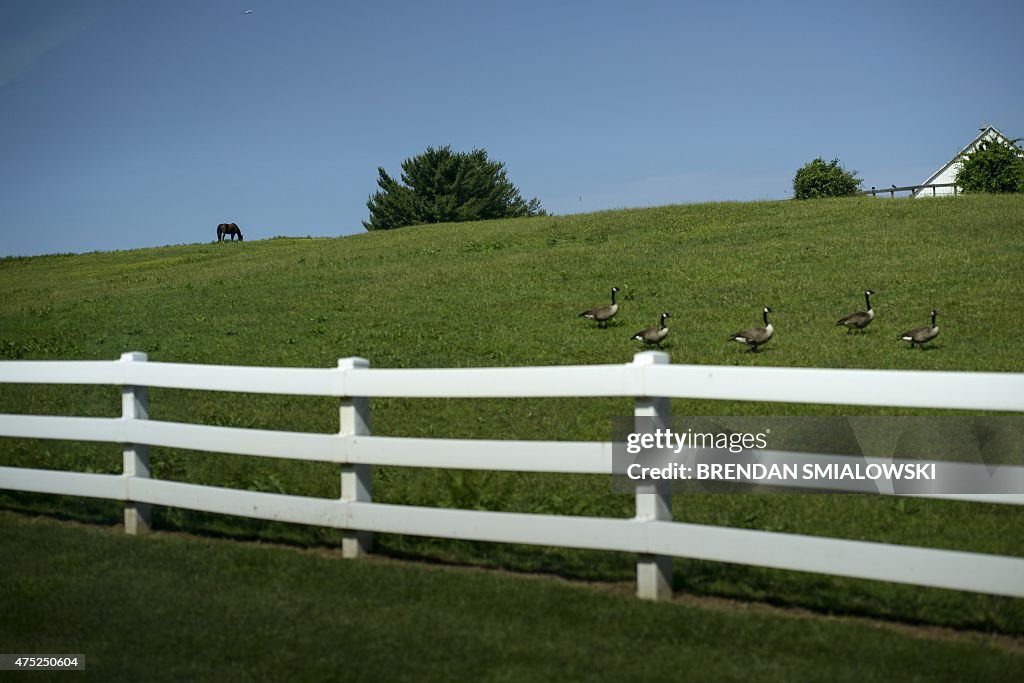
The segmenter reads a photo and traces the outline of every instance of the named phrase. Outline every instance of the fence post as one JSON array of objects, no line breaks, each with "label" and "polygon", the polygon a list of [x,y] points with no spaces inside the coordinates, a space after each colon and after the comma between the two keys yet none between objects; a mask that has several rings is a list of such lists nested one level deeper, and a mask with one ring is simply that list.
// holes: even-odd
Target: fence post
[{"label": "fence post", "polygon": [[[372,470],[369,464],[344,464],[341,468],[341,500],[347,502],[370,502],[372,498]],[[346,397],[341,399],[339,411],[340,435],[347,436],[370,435],[369,399],[362,397]],[[357,558],[372,551],[372,532],[345,529],[343,533],[342,552],[344,558]],[[338,368],[343,371],[368,368],[370,364],[367,359],[356,357],[339,359]]]},{"label": "fence post", "polygon": [[[639,598],[654,600],[670,599],[673,595],[672,556],[641,554],[637,562],[637,594]],[[667,480],[659,480],[655,482],[637,484],[635,496],[636,520],[672,520],[671,482]],[[634,417],[654,418],[655,428],[670,428],[670,402],[668,398],[658,397],[638,397],[635,402]],[[634,355],[634,365],[641,366],[667,365],[670,361],[668,354],[661,352],[641,352]]]},{"label": "fence post", "polygon": [[[149,420],[148,388],[144,386],[122,385],[122,420]],[[151,478],[151,472],[148,445],[125,443],[123,451],[123,476],[127,478]],[[124,509],[124,523],[126,534],[137,535],[148,533],[152,527],[151,505],[127,500]],[[145,352],[127,352],[121,354],[120,361],[125,363],[145,362],[149,359]]]}]

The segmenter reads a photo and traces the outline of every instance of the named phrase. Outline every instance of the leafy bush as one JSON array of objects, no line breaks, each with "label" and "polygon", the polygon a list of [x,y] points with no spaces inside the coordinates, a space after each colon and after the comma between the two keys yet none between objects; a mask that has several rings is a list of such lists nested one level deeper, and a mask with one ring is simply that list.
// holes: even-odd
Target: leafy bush
[{"label": "leafy bush", "polygon": [[965,192],[978,192],[1003,193],[1024,192],[1024,152],[1015,145],[1019,138],[1008,143],[994,140],[983,140],[974,151],[964,155],[961,167],[957,173],[956,183]]},{"label": "leafy bush", "polygon": [[856,172],[847,171],[840,164],[838,159],[834,159],[830,162],[826,162],[820,157],[808,163],[797,171],[793,180],[794,196],[797,199],[852,196],[859,190],[862,180],[856,176]]}]

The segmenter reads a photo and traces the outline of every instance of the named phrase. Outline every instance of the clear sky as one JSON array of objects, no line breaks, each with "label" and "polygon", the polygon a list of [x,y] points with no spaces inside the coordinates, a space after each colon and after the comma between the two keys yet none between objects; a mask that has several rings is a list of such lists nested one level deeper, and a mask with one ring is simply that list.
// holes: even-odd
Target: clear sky
[{"label": "clear sky", "polygon": [[491,0],[356,2],[309,0],[0,0],[0,256],[108,250],[213,240],[218,222],[237,222],[249,239],[289,236],[334,236],[362,232],[379,165],[397,177],[402,161],[432,146],[488,150],[527,199],[536,196],[552,214],[689,202],[786,198],[796,169],[816,157],[837,158],[871,187],[920,183],[990,122],[1011,138],[1024,136],[1021,34],[1024,29],[1024,2],[909,1],[905,2],[742,2]]}]

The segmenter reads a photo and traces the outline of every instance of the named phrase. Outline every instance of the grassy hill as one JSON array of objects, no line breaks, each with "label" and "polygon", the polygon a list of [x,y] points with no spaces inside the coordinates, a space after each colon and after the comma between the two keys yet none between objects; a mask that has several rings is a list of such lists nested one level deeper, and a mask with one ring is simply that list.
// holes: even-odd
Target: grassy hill
[{"label": "grassy hill", "polygon": [[[1024,319],[1024,198],[969,196],[927,201],[855,199],[830,201],[705,204],[480,223],[428,226],[335,239],[292,239],[188,245],[124,252],[0,259],[0,359],[114,359],[124,350],[147,350],[152,361],[332,368],[340,357],[363,355],[376,367],[451,367],[623,363],[641,348],[628,337],[669,310],[672,332],[666,347],[674,363],[1004,371],[1024,370],[1023,346],[1012,330]],[[1024,513],[1004,506],[844,496],[676,496],[677,520],[1024,556]],[[1024,601],[681,560],[676,563],[676,588],[840,612],[1024,633]],[[631,413],[629,400],[394,400],[373,400],[373,432],[388,435],[581,440],[607,440],[611,416]],[[610,494],[609,478],[375,468],[374,497],[385,502],[573,514],[631,516],[632,498]],[[334,400],[151,390],[152,417],[209,424],[330,432],[338,430]],[[331,466],[152,449],[155,477],[305,495],[338,496],[337,472]],[[631,575],[633,558],[621,555],[383,536],[378,547],[386,554],[537,570],[588,579],[617,580]],[[0,386],[0,412],[117,416],[120,396],[115,388]],[[0,464],[109,472],[121,471],[118,446],[5,439],[0,444]],[[310,543],[336,543],[336,533],[161,509],[158,527]],[[673,401],[673,414],[894,414],[902,411],[701,401]],[[120,509],[113,503],[0,493],[0,505],[100,521],[117,521]],[[776,338],[757,355],[725,340],[731,331],[758,323],[763,305],[775,308]],[[929,349],[910,349],[896,339],[897,333],[923,324],[936,306],[942,333]],[[578,311],[607,301],[612,285],[620,287],[621,312],[608,330],[576,317]],[[864,334],[848,334],[833,321],[861,307],[868,286],[879,317]]]}]

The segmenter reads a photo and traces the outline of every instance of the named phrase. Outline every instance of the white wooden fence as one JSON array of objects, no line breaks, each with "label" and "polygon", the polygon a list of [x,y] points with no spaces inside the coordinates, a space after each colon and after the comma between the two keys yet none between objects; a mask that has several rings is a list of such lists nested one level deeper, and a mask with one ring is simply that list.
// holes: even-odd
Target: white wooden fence
[{"label": "white wooden fence", "polygon": [[[556,367],[449,369],[371,369],[364,358],[343,359],[332,370],[198,365],[148,362],[144,353],[133,352],[116,361],[0,361],[0,383],[121,385],[123,410],[121,418],[0,415],[0,436],[124,443],[124,469],[121,475],[0,467],[0,489],[124,500],[127,533],[148,531],[152,504],[343,529],[343,555],[353,558],[369,551],[373,532],[617,551],[637,554],[638,595],[657,600],[671,595],[671,557],[685,557],[1024,597],[1024,558],[672,522],[670,492],[653,485],[638,485],[634,518],[617,519],[446,509],[372,503],[371,465],[544,472],[611,474],[613,444],[593,442],[498,441],[400,438],[370,435],[369,398],[380,397],[524,398],[529,397],[635,397],[635,415],[668,419],[669,398],[716,399],[1024,412],[1024,374],[693,366],[672,366],[663,352],[640,352],[630,364]],[[339,433],[316,434],[182,424],[148,419],[147,387],[339,397]],[[248,491],[157,480],[150,477],[148,446],[336,463],[340,468],[341,498],[327,499]],[[1024,494],[932,496],[1022,505]]]}]

